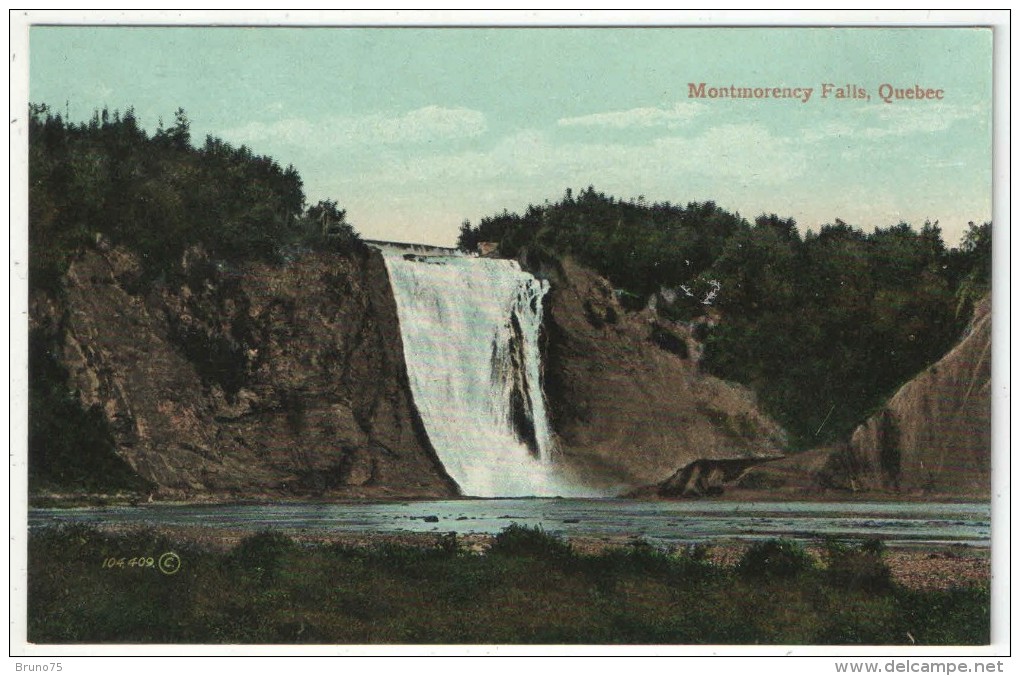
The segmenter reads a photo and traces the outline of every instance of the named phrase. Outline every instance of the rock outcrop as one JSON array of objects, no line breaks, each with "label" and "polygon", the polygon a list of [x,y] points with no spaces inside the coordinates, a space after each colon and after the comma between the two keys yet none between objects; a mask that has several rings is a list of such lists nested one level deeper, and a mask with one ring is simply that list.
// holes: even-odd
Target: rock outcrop
[{"label": "rock outcrop", "polygon": [[159,487],[162,497],[192,498],[210,494],[242,497],[312,495],[339,497],[442,496],[455,494],[456,488],[436,458],[412,402],[405,369],[395,307],[383,261],[376,252],[353,257],[308,252],[290,265],[252,264],[236,271],[213,263],[199,251],[190,251],[183,262],[183,282],[140,285],[141,261],[130,252],[102,247],[85,252],[69,269],[61,301],[40,295],[33,298],[32,325],[62,339],[63,360],[85,407],[99,405],[112,427],[119,452],[139,474]]},{"label": "rock outcrop", "polygon": [[941,359],[900,388],[884,407],[855,430],[848,445],[832,454],[822,479],[833,487],[855,490],[880,490],[920,493],[990,495],[991,441],[991,298],[987,295],[976,307],[972,321],[960,342]]},{"label": "rock outcrop", "polygon": [[[112,430],[117,451],[138,474],[157,487],[157,497],[170,499],[320,497],[332,499],[453,496],[459,491],[438,460],[414,405],[407,376],[395,302],[382,256],[375,251],[351,256],[306,251],[288,264],[251,263],[234,269],[191,249],[173,280],[144,280],[143,262],[135,254],[100,242],[71,263],[60,300],[38,292],[32,299],[31,325],[50,336],[85,408],[99,407]],[[751,391],[700,373],[697,362],[699,347],[686,326],[660,320],[652,312],[624,313],[606,280],[568,260],[530,266],[552,281],[543,324],[544,384],[562,463],[576,479],[612,493],[663,483],[664,494],[712,493],[739,468],[781,455],[784,432],[758,410]]]},{"label": "rock outcrop", "polygon": [[649,498],[698,498],[719,496],[732,489],[739,487],[748,470],[771,460],[750,457],[749,459],[728,459],[714,460],[698,459],[677,470],[671,477],[658,484],[640,488],[627,494],[627,497]]},{"label": "rock outcrop", "polygon": [[758,409],[750,390],[701,373],[695,355],[700,352],[687,327],[659,319],[652,312],[624,313],[607,281],[570,260],[557,261],[527,254],[521,262],[536,274],[549,279],[552,287],[546,300],[544,385],[564,464],[588,482],[616,488],[622,492],[667,481],[685,467],[713,465],[712,461],[740,461],[741,466],[783,455],[785,432]]}]

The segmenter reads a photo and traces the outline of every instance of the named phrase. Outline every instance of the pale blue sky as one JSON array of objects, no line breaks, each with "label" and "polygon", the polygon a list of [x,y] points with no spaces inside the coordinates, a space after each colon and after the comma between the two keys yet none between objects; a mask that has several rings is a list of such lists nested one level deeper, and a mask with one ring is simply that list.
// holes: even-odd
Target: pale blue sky
[{"label": "pale blue sky", "polygon": [[[97,107],[133,108],[149,130],[180,106],[188,111],[196,144],[209,133],[294,165],[303,177],[308,201],[336,198],[365,237],[450,244],[462,221],[559,198],[566,187],[594,186],[612,195],[681,202],[711,200],[749,217],[768,211],[795,218],[804,230],[839,218],[866,228],[939,219],[949,244],[956,244],[967,222],[991,219],[991,161],[992,31],[976,29],[680,28],[527,29],[35,27],[30,32],[30,97],[84,121]],[[713,85],[813,87],[811,100],[689,100],[688,81]],[[944,89],[944,100],[883,103],[876,94],[880,84]],[[861,85],[871,100],[822,99],[820,88],[825,83]]]}]

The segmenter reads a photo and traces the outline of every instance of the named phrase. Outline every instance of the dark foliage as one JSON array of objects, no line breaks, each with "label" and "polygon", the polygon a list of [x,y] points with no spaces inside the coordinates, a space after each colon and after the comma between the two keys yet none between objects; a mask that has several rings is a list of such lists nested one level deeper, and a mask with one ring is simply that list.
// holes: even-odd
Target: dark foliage
[{"label": "dark foliage", "polygon": [[692,545],[681,551],[659,547],[642,539],[636,539],[624,548],[617,548],[592,556],[577,557],[574,566],[586,575],[601,594],[615,592],[620,581],[632,577],[650,576],[665,580],[672,584],[683,585],[719,577],[720,571],[710,560],[708,547],[703,545]]},{"label": "dark foliage", "polygon": [[907,380],[941,357],[959,336],[967,318],[957,314],[955,291],[961,280],[951,264],[958,253],[946,251],[938,227],[926,224],[919,233],[905,224],[867,234],[838,222],[800,238],[782,238],[760,221],[732,244],[710,271],[723,287],[716,304],[723,318],[707,337],[704,361],[709,370],[719,376],[752,385],[766,409],[791,432],[793,447],[804,448],[842,439]]},{"label": "dark foliage", "polygon": [[830,539],[824,542],[823,556],[826,576],[831,583],[839,588],[862,590],[876,592],[892,588],[891,572],[884,560],[885,546],[882,541],[875,539],[866,540],[861,542],[846,542]]},{"label": "dark foliage", "polygon": [[814,560],[798,541],[779,539],[753,543],[745,552],[737,565],[737,572],[744,577],[755,579],[778,579],[795,577],[811,570],[816,566]]},{"label": "dark foliage", "polygon": [[183,109],[176,111],[173,125],[150,136],[139,124],[133,111],[98,111],[88,123],[76,124],[63,119],[44,105],[31,105],[29,121],[29,209],[30,286],[56,292],[70,258],[100,234],[139,253],[143,259],[143,283],[175,274],[183,251],[199,244],[217,261],[279,260],[288,245],[318,246],[351,252],[361,241],[335,201],[324,200],[305,211],[302,180],[293,166],[283,168],[273,159],[208,135],[201,147],[193,147],[188,117]]},{"label": "dark foliage", "polygon": [[615,285],[641,302],[663,286],[671,287],[685,282],[707,269],[720,254],[728,238],[741,227],[742,219],[719,208],[713,202],[691,203],[686,206],[618,200],[589,187],[575,196],[569,189],[561,201],[553,205],[530,206],[523,216],[509,213],[483,218],[476,227],[467,222],[462,225],[458,245],[464,250],[474,250],[480,241],[496,242],[502,255],[515,256],[524,248],[536,248],[560,254],[569,254],[608,277]]},{"label": "dark foliage", "polygon": [[548,560],[563,560],[568,559],[573,555],[569,543],[547,533],[540,527],[531,527],[513,523],[502,530],[495,538],[489,550],[493,555],[524,556]]}]

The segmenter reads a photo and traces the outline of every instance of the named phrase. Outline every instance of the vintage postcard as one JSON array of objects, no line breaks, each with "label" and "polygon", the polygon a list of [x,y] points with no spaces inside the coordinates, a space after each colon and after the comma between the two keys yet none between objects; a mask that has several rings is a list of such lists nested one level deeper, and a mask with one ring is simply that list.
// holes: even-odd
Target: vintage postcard
[{"label": "vintage postcard", "polygon": [[253,654],[485,654],[751,654],[848,655],[819,669],[938,670],[1000,671],[1008,648],[1008,536],[992,500],[1008,500],[1008,462],[993,461],[993,399],[993,325],[1009,317],[992,263],[1006,215],[994,201],[997,54],[1009,46],[998,15],[950,15],[937,25],[903,17],[881,24],[771,19],[725,25],[665,14],[436,15],[36,14],[18,16],[11,60],[25,87],[12,87],[13,248],[15,371],[28,386],[12,395],[13,645],[25,671],[44,655]]}]

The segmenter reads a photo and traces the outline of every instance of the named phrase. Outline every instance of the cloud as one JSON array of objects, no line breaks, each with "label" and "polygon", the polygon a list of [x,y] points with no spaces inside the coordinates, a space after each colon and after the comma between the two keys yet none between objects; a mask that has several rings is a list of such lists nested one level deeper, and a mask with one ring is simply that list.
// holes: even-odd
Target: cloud
[{"label": "cloud", "polygon": [[838,120],[834,121],[827,121],[813,128],[805,128],[800,137],[806,142],[811,143],[830,140],[834,138],[850,138],[859,131],[859,127],[855,124],[845,121]]},{"label": "cloud", "polygon": [[655,145],[660,152],[678,155],[671,164],[675,169],[710,177],[759,184],[776,184],[785,182],[804,174],[808,164],[807,156],[798,143],[787,137],[775,135],[761,123],[720,124],[692,137],[669,137],[658,140]]},{"label": "cloud", "polygon": [[[940,196],[956,194],[931,181],[931,173],[912,171],[906,179],[892,176],[880,167],[864,172],[857,166],[842,166],[832,148],[821,154],[816,144],[840,135],[853,142],[864,120],[855,118],[818,125],[816,143],[806,143],[802,132],[781,134],[758,121],[716,125],[700,131],[686,130],[628,143],[589,138],[565,141],[554,130],[525,129],[462,152],[444,151],[373,156],[373,164],[355,172],[349,165],[318,177],[308,189],[340,197],[358,225],[375,236],[421,241],[452,242],[462,220],[499,212],[505,208],[520,211],[530,202],[558,198],[563,189],[591,186],[624,199],[645,195],[651,200],[683,201],[712,199],[724,207],[747,214],[773,212],[794,217],[803,227],[814,227],[838,217],[863,226],[888,225],[901,219],[919,223],[930,217],[949,223],[964,210],[957,203],[944,204]],[[881,141],[863,141],[864,148],[884,145]],[[952,241],[959,235],[947,226],[946,239]],[[980,214],[989,210],[978,203],[971,211]]]},{"label": "cloud", "polygon": [[478,111],[460,107],[450,108],[435,106],[427,106],[396,117],[373,117],[365,119],[363,123],[366,131],[375,135],[377,140],[390,143],[409,142],[421,142],[434,140],[478,136],[486,130],[486,122],[484,114]]},{"label": "cloud", "polygon": [[767,209],[781,213],[785,197],[803,190],[801,181],[810,181],[808,166],[810,152],[799,140],[775,134],[761,123],[719,125],[698,133],[675,134],[636,143],[561,141],[553,131],[526,129],[493,141],[484,148],[458,152],[412,153],[405,157],[375,156],[376,163],[359,173],[346,166],[321,175],[308,184],[309,193],[339,196],[358,228],[376,237],[452,243],[461,220],[498,212],[504,208],[519,210],[535,200],[558,198],[566,187],[579,188],[591,185],[623,199],[646,195],[649,200],[714,200],[728,208],[757,213]]},{"label": "cloud", "polygon": [[983,117],[986,124],[990,119],[990,110],[987,106],[977,105],[966,106],[947,104],[906,104],[884,104],[879,107],[869,107],[868,111],[873,119],[866,122],[866,126],[860,132],[867,138],[879,138],[915,134],[932,134],[944,131],[957,122],[966,120],[979,121]]},{"label": "cloud", "polygon": [[671,109],[651,107],[636,108],[620,111],[613,111],[558,119],[557,124],[561,126],[586,126],[607,127],[620,129],[627,128],[643,128],[664,126],[670,128],[674,128],[684,125],[700,113],[703,108],[702,104],[692,103],[678,103]]},{"label": "cloud", "polygon": [[946,131],[957,122],[968,122],[987,125],[990,120],[988,109],[983,105],[921,104],[902,103],[898,104],[879,104],[862,107],[856,114],[841,120],[825,122],[817,127],[805,130],[802,135],[803,140],[810,142],[825,141],[840,137],[853,141],[883,139],[921,134],[930,135]]},{"label": "cloud", "polygon": [[359,182],[370,184],[427,185],[432,186],[539,181],[559,187],[613,183],[641,186],[652,184],[677,184],[693,178],[723,180],[741,184],[776,184],[796,178],[806,170],[807,158],[800,145],[785,137],[776,136],[760,123],[719,125],[690,136],[668,136],[635,144],[609,143],[562,143],[541,131],[525,130],[501,139],[487,150],[424,156],[418,155],[392,161],[372,172],[358,178]]},{"label": "cloud", "polygon": [[336,116],[318,120],[299,118],[286,118],[269,123],[253,122],[224,132],[224,138],[239,143],[260,143],[271,141],[308,149],[327,148],[355,145],[381,145],[419,143],[479,136],[487,130],[485,115],[479,111],[461,107],[445,107],[432,105],[396,115],[373,114],[361,116]]}]

